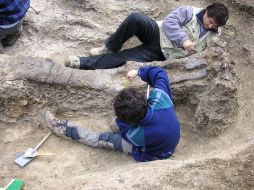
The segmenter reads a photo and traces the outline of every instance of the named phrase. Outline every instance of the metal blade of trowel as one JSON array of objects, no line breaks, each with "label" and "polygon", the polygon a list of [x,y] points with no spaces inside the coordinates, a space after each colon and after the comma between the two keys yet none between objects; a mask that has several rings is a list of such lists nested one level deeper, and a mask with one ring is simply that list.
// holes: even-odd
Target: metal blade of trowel
[{"label": "metal blade of trowel", "polygon": [[[35,158],[31,157],[24,157],[24,154],[26,153],[22,153],[18,155],[17,154],[15,161],[15,163],[22,167],[23,167]],[[33,148],[29,148],[25,151],[33,151]]]},{"label": "metal blade of trowel", "polygon": [[[36,157],[27,157],[23,156],[25,155],[25,153],[21,153],[23,154],[17,156],[15,160],[15,163],[22,167],[23,167],[35,158]],[[39,148],[47,139],[51,134],[53,132],[51,132],[47,134],[42,140],[35,148],[29,148],[24,152],[34,152],[38,150],[36,149],[40,149]]]}]

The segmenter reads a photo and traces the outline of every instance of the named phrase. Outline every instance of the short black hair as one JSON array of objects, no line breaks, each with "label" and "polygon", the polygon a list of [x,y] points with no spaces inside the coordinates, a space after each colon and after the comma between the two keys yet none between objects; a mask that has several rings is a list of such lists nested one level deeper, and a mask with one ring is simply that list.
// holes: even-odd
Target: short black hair
[{"label": "short black hair", "polygon": [[131,88],[126,88],[119,92],[117,96],[114,98],[113,107],[114,107],[115,115],[122,121],[128,124],[135,126],[139,121],[143,119],[146,113],[147,107],[147,100],[144,92],[142,92],[136,88],[130,87]]},{"label": "short black hair", "polygon": [[214,3],[210,5],[206,8],[208,17],[215,19],[216,25],[217,23],[218,27],[223,26],[225,25],[229,17],[228,9],[223,4],[219,3]]}]

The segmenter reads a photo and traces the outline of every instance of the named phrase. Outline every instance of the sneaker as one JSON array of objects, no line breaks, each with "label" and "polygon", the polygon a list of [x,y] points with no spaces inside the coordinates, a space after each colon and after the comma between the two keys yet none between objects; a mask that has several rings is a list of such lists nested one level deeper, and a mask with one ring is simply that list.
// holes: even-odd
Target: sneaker
[{"label": "sneaker", "polygon": [[1,42],[2,42],[3,47],[10,46],[12,46],[18,39],[21,35],[22,33],[22,25],[17,31],[10,35],[7,35],[4,39],[3,38]]},{"label": "sneaker", "polygon": [[69,56],[65,62],[65,66],[68,67],[75,68],[79,69],[80,67],[80,61],[79,57],[75,56]]},{"label": "sneaker", "polygon": [[104,44],[102,47],[94,48],[91,49],[89,53],[90,53],[91,56],[99,55],[104,54],[112,52],[108,49],[107,48]]},{"label": "sneaker", "polygon": [[68,121],[62,121],[54,117],[50,111],[46,111],[45,114],[45,122],[47,126],[48,127],[58,136],[63,136],[65,137],[67,125],[68,123]]}]

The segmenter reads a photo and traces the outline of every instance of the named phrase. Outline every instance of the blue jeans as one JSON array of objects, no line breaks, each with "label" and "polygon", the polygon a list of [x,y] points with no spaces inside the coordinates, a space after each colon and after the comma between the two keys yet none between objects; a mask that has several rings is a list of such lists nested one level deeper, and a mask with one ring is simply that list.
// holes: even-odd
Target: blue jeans
[{"label": "blue jeans", "polygon": [[119,133],[108,132],[104,132],[98,133],[99,132],[94,132],[84,127],[80,127],[75,124],[68,122],[66,128],[66,136],[71,138],[71,139],[90,146],[97,147],[105,148],[119,151],[123,152],[127,154],[131,154],[132,150],[132,144],[129,143],[123,139]]},{"label": "blue jeans", "polygon": [[[108,53],[103,55],[99,55],[87,57],[80,57],[80,69],[88,70],[101,69],[106,69],[115,68],[124,65],[128,61],[146,62],[157,61],[164,61],[165,58],[161,50],[160,43],[160,37],[159,28],[156,22],[144,15],[140,13],[132,13],[124,20],[114,34],[112,35],[106,40],[105,45],[112,53]],[[121,51],[120,50],[125,42],[133,36],[137,36],[142,43],[142,45],[132,48]]]}]

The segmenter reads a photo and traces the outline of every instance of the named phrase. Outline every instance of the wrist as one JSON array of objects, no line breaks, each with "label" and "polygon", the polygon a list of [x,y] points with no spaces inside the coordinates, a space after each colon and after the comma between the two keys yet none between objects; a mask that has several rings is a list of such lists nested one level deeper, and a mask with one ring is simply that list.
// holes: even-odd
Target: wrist
[{"label": "wrist", "polygon": [[189,38],[187,37],[182,40],[182,45],[184,48],[184,44],[189,43],[187,42],[191,42]]}]

